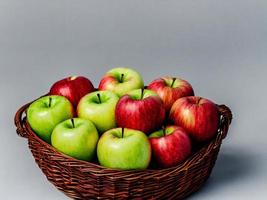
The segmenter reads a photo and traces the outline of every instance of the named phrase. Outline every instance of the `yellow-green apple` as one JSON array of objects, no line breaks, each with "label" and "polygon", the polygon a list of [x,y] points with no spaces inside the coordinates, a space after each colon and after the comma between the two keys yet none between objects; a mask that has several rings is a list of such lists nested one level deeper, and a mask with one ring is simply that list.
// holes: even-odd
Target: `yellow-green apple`
[{"label": "yellow-green apple", "polygon": [[55,126],[59,123],[65,120],[73,117],[74,110],[72,105],[68,99],[62,96],[52,95],[51,95],[40,98],[32,103],[27,110],[27,119],[31,127],[36,134],[45,141],[49,143],[50,143],[51,139],[51,134]]},{"label": "yellow-green apple", "polygon": [[173,105],[170,111],[169,117],[171,121],[175,123],[176,125],[181,126],[190,134],[193,140],[200,143],[209,141],[216,133],[218,128],[219,122],[219,112],[217,106],[211,101],[207,99],[194,96],[189,97],[184,97],[177,100]]},{"label": "yellow-green apple", "polygon": [[153,133],[149,136],[149,140],[151,145],[152,151],[152,155],[154,159],[160,167],[165,168],[175,166],[180,163],[184,161],[191,153],[191,142],[190,138],[183,128],[178,126],[173,125],[169,125]]},{"label": "yellow-green apple", "polygon": [[110,91],[96,91],[89,94],[88,94],[81,99],[77,107],[77,111],[78,117],[88,119],[92,121],[95,125],[100,134],[112,128],[116,127],[115,116],[115,111],[116,105],[119,99],[119,97],[114,93]]},{"label": "yellow-green apple", "polygon": [[94,125],[90,120],[78,118],[72,118],[62,122],[55,127],[52,133],[51,138],[51,144],[59,151],[65,154],[80,160],[90,161],[95,157],[97,143],[99,138],[97,130]]},{"label": "yellow-green apple", "polygon": [[82,97],[88,93],[92,92],[95,90],[93,85],[90,80],[85,77],[81,76],[70,76],[72,77],[65,78],[61,80],[60,80],[53,84],[50,90],[50,94],[53,95],[59,95],[64,96],[68,99],[70,100],[74,107],[76,107],[79,101]]},{"label": "yellow-green apple", "polygon": [[150,89],[156,92],[160,97],[163,101],[166,111],[168,112],[173,104],[176,100],[182,97],[189,96],[193,96],[194,92],[192,87],[189,82],[186,81],[179,78],[174,78],[167,76],[165,77],[159,78],[153,81],[149,84],[148,89]]},{"label": "yellow-green apple", "polygon": [[146,169],[149,165],[151,158],[151,149],[149,141],[147,137],[143,132],[136,130],[124,128],[116,128],[107,131],[100,137],[97,148],[97,153],[98,159],[101,165],[109,168],[113,168],[123,170]]},{"label": "yellow-green apple", "polygon": [[116,118],[116,122],[119,127],[123,127],[127,128],[136,129],[148,134],[162,126],[165,118],[165,111],[163,103],[159,96],[154,92],[150,90],[146,89],[137,89],[127,93],[127,94],[121,97],[117,104],[115,114]]},{"label": "yellow-green apple", "polygon": [[140,74],[136,71],[132,69],[128,68],[114,68],[107,72],[101,80],[98,90],[109,90],[114,92],[120,97],[125,94],[129,91],[136,89],[143,88],[144,86],[144,82]]}]

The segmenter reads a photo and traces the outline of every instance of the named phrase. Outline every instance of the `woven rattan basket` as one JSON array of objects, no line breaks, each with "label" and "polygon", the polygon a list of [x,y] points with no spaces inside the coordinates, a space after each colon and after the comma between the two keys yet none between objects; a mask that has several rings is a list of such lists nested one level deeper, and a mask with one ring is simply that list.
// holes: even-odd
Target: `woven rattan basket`
[{"label": "woven rattan basket", "polygon": [[199,189],[208,178],[214,165],[223,139],[226,135],[232,119],[232,115],[230,109],[224,105],[218,106],[221,115],[218,133],[212,141],[201,148],[197,151],[188,159],[183,163],[175,167],[160,170],[150,169],[139,171],[120,171],[103,167],[97,164],[74,159],[55,150],[53,147],[42,140],[32,131],[27,121],[25,113],[30,103],[20,107],[15,116],[15,124],[19,135],[28,139],[28,144],[36,162],[46,176],[49,181],[68,196],[74,199],[166,199],[182,199]]}]

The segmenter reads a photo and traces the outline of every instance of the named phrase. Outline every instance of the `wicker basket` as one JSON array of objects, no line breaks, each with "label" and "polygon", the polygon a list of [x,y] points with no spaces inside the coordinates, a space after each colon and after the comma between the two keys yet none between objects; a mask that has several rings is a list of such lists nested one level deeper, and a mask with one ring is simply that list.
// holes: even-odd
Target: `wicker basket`
[{"label": "wicker basket", "polygon": [[53,147],[42,140],[32,131],[26,119],[25,112],[30,102],[19,109],[15,116],[15,124],[19,135],[28,139],[28,144],[36,162],[46,176],[49,181],[68,196],[74,199],[176,199],[174,200],[182,199],[199,189],[208,178],[214,165],[223,139],[226,135],[231,122],[232,116],[230,109],[224,105],[218,106],[221,116],[220,121],[220,125],[217,136],[208,144],[198,150],[188,159],[183,163],[177,166],[170,168],[158,170],[154,169],[150,169],[138,171],[120,171],[103,167],[97,164],[74,159],[55,150]]}]

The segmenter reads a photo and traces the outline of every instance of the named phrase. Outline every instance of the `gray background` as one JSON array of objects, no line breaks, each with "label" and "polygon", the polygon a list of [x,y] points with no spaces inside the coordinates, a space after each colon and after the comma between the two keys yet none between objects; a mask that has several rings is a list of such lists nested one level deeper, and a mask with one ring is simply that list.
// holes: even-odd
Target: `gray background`
[{"label": "gray background", "polygon": [[26,140],[16,136],[13,117],[19,106],[47,92],[52,83],[69,75],[83,75],[89,77],[96,87],[102,75],[109,69],[118,66],[130,66],[141,72],[147,84],[155,78],[164,75],[179,76],[189,81],[193,86],[197,95],[209,98],[217,103],[223,103],[231,107],[235,117],[227,137],[224,141],[218,160],[210,178],[203,188],[188,199],[195,200],[267,199],[267,139],[266,132],[267,108],[266,104],[267,44],[267,0],[204,0],[200,1],[192,0],[156,0],[128,1],[74,0],[48,0],[44,1],[30,0],[0,0],[0,90],[1,94],[0,103],[1,142],[0,147],[0,199],[25,199],[29,200],[62,199],[69,199],[48,182],[35,163],[27,145]]}]

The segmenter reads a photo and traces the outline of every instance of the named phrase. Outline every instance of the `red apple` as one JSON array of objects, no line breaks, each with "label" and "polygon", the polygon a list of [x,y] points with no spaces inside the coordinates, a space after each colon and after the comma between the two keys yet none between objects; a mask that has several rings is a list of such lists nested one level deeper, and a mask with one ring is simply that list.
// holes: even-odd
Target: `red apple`
[{"label": "red apple", "polygon": [[149,136],[149,140],[151,145],[152,150],[152,154],[154,159],[160,167],[166,168],[174,166],[184,161],[191,153],[191,141],[188,135],[182,127],[174,126],[175,125],[170,125],[166,127],[153,133]]},{"label": "red apple", "polygon": [[81,76],[74,76],[66,78],[60,80],[53,84],[50,90],[50,94],[56,95],[60,95],[65,97],[70,100],[74,107],[76,107],[79,101],[82,97],[88,93],[92,92],[95,90],[94,87],[89,79],[86,78]]},{"label": "red apple", "polygon": [[192,86],[186,81],[179,78],[165,77],[164,77],[156,79],[149,84],[148,89],[150,89],[156,92],[160,97],[163,101],[166,111],[168,112],[173,104],[176,100],[182,97],[189,96],[193,96],[194,92]]},{"label": "red apple", "polygon": [[170,111],[169,119],[177,125],[183,127],[191,136],[195,141],[200,142],[206,142],[210,140],[216,133],[218,128],[219,122],[219,112],[217,107],[212,101],[199,97],[192,96],[190,97],[184,97],[177,100],[173,105]]},{"label": "red apple", "polygon": [[116,122],[117,126],[139,130],[147,134],[151,133],[153,131],[162,126],[165,118],[165,111],[163,103],[159,96],[154,92],[150,90],[145,89],[137,89],[132,91],[121,97],[116,106],[115,112]]}]

